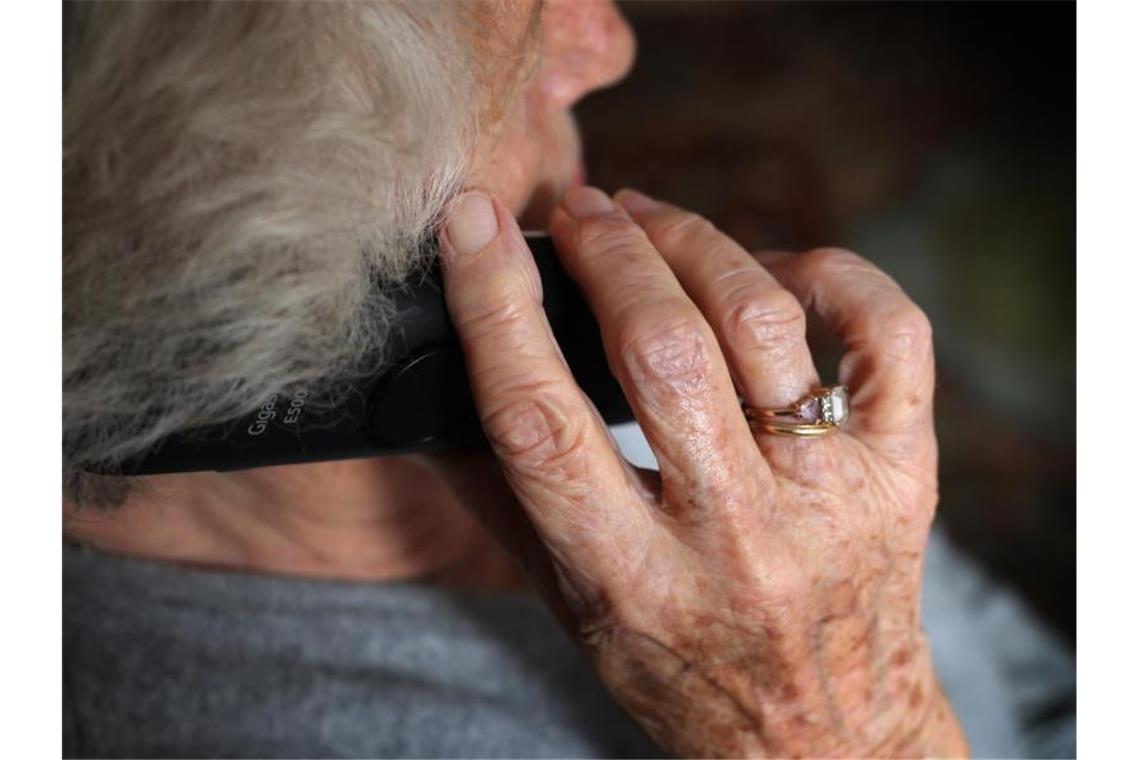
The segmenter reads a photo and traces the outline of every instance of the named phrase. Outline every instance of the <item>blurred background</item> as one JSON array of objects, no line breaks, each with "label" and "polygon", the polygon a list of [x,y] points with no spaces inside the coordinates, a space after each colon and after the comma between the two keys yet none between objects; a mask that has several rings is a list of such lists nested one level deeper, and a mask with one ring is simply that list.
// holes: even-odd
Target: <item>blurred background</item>
[{"label": "blurred background", "polygon": [[[938,361],[937,423],[941,447],[941,522],[956,544],[1022,595],[1073,644],[1075,637],[1075,3],[811,3],[671,1],[626,3],[621,6],[639,38],[639,59],[629,79],[617,88],[590,97],[578,108],[591,184],[613,191],[627,184],[701,212],[747,248],[804,249],[824,245],[847,246],[875,262],[900,282],[933,320]],[[833,380],[840,350],[813,325],[811,337],[824,381]]]}]

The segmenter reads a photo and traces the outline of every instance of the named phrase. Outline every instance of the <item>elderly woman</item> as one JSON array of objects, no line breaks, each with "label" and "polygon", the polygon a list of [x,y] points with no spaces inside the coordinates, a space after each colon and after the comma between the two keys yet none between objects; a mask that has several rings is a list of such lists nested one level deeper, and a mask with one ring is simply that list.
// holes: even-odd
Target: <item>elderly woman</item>
[{"label": "elderly woman", "polygon": [[[698,215],[627,189],[613,196],[582,185],[581,151],[570,108],[588,92],[617,82],[633,64],[634,38],[610,3],[495,0],[477,3],[81,5],[65,9],[64,154],[65,679],[64,748],[69,755],[550,755],[963,756],[968,750],[960,722],[938,679],[920,616],[920,582],[937,495],[931,333],[926,317],[887,275],[849,251],[751,255]],[[98,477],[177,431],[248,415],[269,394],[316,387],[361,370],[386,340],[388,304],[373,286],[419,272],[437,236],[449,307],[491,453],[419,455],[138,478]],[[519,227],[547,229],[599,322],[609,362],[660,465],[659,472],[632,467],[569,372],[544,316],[537,273]],[[804,337],[806,307],[813,308],[847,343],[837,388],[823,392]],[[973,694],[958,709],[982,714],[980,736],[1009,737],[1002,698]],[[965,672],[982,693],[992,662],[975,641]]]}]

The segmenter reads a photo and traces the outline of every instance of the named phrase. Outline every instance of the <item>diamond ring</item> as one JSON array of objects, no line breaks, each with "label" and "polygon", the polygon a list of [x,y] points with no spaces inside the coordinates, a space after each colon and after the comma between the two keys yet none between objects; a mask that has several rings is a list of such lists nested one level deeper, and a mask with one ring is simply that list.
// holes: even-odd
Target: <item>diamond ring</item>
[{"label": "diamond ring", "polygon": [[816,388],[792,406],[780,409],[761,409],[742,404],[743,411],[752,429],[782,435],[805,437],[815,437],[827,435],[836,431],[848,420],[850,413],[849,395],[846,386],[837,385]]}]

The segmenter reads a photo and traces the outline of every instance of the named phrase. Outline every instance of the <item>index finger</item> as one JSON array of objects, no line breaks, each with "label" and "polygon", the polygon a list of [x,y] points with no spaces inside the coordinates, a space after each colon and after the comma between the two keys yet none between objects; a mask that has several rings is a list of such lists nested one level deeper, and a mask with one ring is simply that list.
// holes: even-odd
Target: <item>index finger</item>
[{"label": "index finger", "polygon": [[443,251],[444,295],[464,352],[473,396],[484,429],[508,481],[544,543],[561,565],[578,566],[595,579],[608,572],[626,573],[621,563],[636,557],[638,544],[648,535],[646,510],[639,510],[625,464],[598,415],[575,382],[555,342],[541,304],[541,284],[532,257],[511,213],[488,194],[473,190],[457,200],[441,240]]}]

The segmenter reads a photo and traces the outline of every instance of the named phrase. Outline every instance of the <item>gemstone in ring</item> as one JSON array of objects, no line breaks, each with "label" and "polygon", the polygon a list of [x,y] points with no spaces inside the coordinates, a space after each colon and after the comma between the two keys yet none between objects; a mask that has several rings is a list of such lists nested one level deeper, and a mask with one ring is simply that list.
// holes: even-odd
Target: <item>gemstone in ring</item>
[{"label": "gemstone in ring", "polygon": [[816,388],[791,407],[779,409],[760,409],[741,404],[750,427],[777,434],[805,437],[815,437],[833,433],[846,423],[850,415],[849,391],[843,384]]}]

